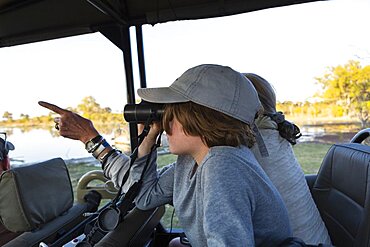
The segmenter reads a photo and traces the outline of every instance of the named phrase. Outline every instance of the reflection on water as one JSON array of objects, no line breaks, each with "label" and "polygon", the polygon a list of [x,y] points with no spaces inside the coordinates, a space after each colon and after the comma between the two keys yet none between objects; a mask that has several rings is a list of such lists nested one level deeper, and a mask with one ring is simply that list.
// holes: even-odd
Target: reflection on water
[{"label": "reflection on water", "polygon": [[349,142],[356,133],[361,130],[360,125],[352,124],[323,124],[319,125],[304,125],[300,126],[301,134],[302,132],[302,137],[297,142],[312,142],[331,143],[329,144],[338,143]]},{"label": "reflection on water", "polygon": [[11,132],[8,136],[8,140],[14,144],[15,150],[9,152],[9,157],[13,160],[12,164],[30,163],[37,162],[57,157],[60,157],[64,159],[70,159],[87,157],[88,155],[84,148],[84,145],[80,142],[53,135],[48,130],[42,129],[34,129],[23,133],[20,128],[12,128]]},{"label": "reflection on water", "polygon": [[[92,156],[87,153],[84,147],[84,144],[79,141],[69,139],[61,137],[58,132],[53,129],[39,128],[4,128],[0,127],[0,131],[5,131],[8,135],[8,140],[15,145],[15,150],[9,152],[9,156],[11,159],[13,165],[38,162],[57,157],[60,157],[66,160],[75,159],[89,158]],[[113,133],[111,134],[104,134],[107,141],[114,145],[113,137]]]},{"label": "reflection on water", "polygon": [[[15,145],[15,151],[10,151],[9,155],[13,161],[12,164],[33,163],[57,157],[60,157],[66,160],[69,159],[77,159],[91,157],[85,150],[84,146],[81,142],[68,139],[59,136],[58,132],[53,129],[31,128],[26,129],[18,128],[4,128],[0,127],[0,132],[2,131],[7,132],[9,141]],[[312,142],[335,143],[348,142],[360,129],[360,125],[350,124],[330,124],[325,125],[303,125],[299,126],[303,135],[298,141],[301,142]],[[107,140],[112,145],[116,144],[116,148],[120,149],[127,152],[129,151],[127,132],[120,130],[122,135],[118,137],[115,133],[116,131],[108,132],[106,131],[102,132]]]}]

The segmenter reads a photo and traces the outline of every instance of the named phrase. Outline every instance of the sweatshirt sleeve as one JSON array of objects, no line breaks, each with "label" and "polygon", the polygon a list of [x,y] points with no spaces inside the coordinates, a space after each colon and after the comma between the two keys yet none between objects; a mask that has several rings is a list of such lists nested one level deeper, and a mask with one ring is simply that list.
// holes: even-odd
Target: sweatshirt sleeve
[{"label": "sweatshirt sleeve", "polygon": [[136,204],[139,209],[146,210],[162,205],[169,203],[172,204],[173,200],[174,168],[174,164],[169,164],[171,165],[166,166],[157,172],[156,166],[150,166],[147,171],[145,178],[143,182],[142,188],[140,193],[136,199]]},{"label": "sweatshirt sleeve", "polygon": [[[173,173],[174,165],[172,164],[165,167],[158,171],[156,161],[157,155],[155,152],[150,159],[148,167],[144,175],[141,189],[138,196],[136,198],[136,204],[138,208],[144,210],[149,209],[168,203],[172,203],[173,185]],[[123,154],[116,153],[109,157],[107,163],[104,168],[104,172],[105,176],[111,179],[117,188],[121,185],[123,178],[130,166],[130,158]],[[127,192],[127,191],[133,183],[139,181],[149,155],[147,155],[137,159],[131,167],[130,174],[123,188],[123,192]]]},{"label": "sweatshirt sleeve", "polygon": [[202,184],[204,188],[204,231],[207,235],[207,242],[208,246],[255,246],[254,239],[254,234],[252,220],[253,209],[255,206],[253,194],[246,180],[245,173],[241,172],[236,162],[229,159],[204,165],[203,169]]},{"label": "sweatshirt sleeve", "polygon": [[129,167],[130,159],[129,157],[123,154],[118,153],[114,153],[110,156],[109,156],[105,166],[104,167],[104,174],[107,178],[111,179],[114,184],[116,188],[119,188],[122,182],[122,180]]}]

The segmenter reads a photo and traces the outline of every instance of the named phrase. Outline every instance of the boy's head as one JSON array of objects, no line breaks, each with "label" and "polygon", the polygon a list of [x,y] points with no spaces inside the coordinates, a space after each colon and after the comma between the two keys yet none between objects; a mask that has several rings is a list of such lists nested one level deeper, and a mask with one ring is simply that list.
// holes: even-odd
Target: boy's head
[{"label": "boy's head", "polygon": [[236,147],[242,145],[252,147],[255,142],[255,137],[249,125],[225,114],[204,106],[191,102],[187,102],[185,103],[180,103],[168,104],[166,105],[162,122],[164,130],[171,136],[171,122],[176,118],[182,126],[185,134],[192,136],[199,136],[207,147],[220,146],[231,146]]},{"label": "boy's head", "polygon": [[218,65],[205,64],[194,67],[185,72],[168,87],[156,88],[145,88],[137,90],[139,95],[144,101],[155,103],[179,103],[192,102],[209,108],[227,115],[250,125],[252,125],[257,114],[261,108],[261,104],[256,91],[252,84],[245,76],[229,67]]}]

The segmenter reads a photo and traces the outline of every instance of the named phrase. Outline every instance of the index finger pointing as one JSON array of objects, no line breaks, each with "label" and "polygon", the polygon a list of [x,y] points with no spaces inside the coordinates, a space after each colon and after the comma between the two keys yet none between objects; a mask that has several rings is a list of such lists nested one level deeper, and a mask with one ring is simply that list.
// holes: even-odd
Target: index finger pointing
[{"label": "index finger pointing", "polygon": [[39,101],[38,103],[39,105],[44,107],[56,113],[61,115],[62,114],[67,112],[68,111],[64,109],[57,106],[53,104],[42,101]]}]

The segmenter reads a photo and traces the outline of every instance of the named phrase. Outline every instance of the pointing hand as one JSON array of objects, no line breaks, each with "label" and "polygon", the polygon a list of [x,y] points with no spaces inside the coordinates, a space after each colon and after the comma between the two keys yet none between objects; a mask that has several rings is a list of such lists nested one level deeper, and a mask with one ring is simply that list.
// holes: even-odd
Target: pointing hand
[{"label": "pointing hand", "polygon": [[79,140],[85,143],[100,134],[98,132],[95,128],[91,120],[85,118],[76,113],[59,107],[53,104],[41,101],[38,101],[39,105],[44,107],[60,115],[60,117],[55,117],[54,122],[56,123],[56,127],[59,131],[60,135],[64,137],[76,140]]}]

